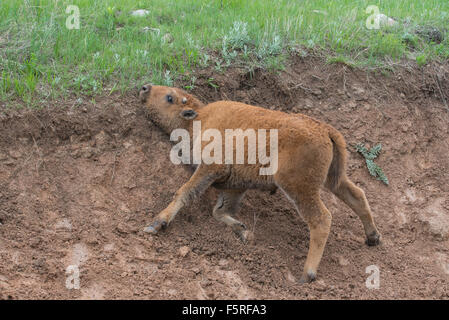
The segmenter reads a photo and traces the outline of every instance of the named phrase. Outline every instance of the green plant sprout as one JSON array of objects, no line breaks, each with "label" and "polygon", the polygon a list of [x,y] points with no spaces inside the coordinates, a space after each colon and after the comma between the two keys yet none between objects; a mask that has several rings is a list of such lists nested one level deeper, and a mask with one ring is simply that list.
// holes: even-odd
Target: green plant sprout
[{"label": "green plant sprout", "polygon": [[384,184],[389,185],[388,179],[381,168],[373,161],[376,159],[380,153],[382,147],[380,143],[376,145],[369,150],[361,142],[355,146],[357,152],[361,153],[364,156],[369,173],[373,176],[378,180],[382,181]]}]

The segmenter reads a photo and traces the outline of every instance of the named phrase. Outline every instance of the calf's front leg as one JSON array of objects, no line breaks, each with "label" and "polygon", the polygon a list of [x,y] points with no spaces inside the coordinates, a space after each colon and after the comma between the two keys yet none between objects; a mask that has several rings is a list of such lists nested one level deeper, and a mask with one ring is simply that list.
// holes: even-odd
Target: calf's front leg
[{"label": "calf's front leg", "polygon": [[209,188],[212,184],[220,175],[220,170],[218,170],[213,166],[200,165],[187,183],[186,183],[176,192],[173,200],[167,207],[156,216],[151,224],[144,229],[144,232],[155,234],[160,230],[166,227],[173,219],[179,211],[182,208],[190,203],[195,198],[200,195]]}]

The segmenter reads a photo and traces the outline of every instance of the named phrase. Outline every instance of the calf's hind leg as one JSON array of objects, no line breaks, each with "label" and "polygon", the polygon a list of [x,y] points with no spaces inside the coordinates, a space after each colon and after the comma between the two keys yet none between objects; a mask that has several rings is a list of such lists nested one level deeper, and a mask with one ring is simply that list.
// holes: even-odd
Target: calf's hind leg
[{"label": "calf's hind leg", "polygon": [[339,186],[334,190],[332,190],[333,193],[350,207],[359,217],[362,221],[367,239],[366,242],[369,246],[374,246],[380,244],[380,234],[377,229],[374,222],[368,202],[365,195],[364,191],[356,186],[353,182],[346,178],[340,182]]},{"label": "calf's hind leg", "polygon": [[219,196],[216,204],[213,210],[213,215],[215,219],[226,224],[231,227],[232,231],[236,234],[243,243],[247,243],[247,237],[246,226],[241,222],[231,216],[236,213],[239,207],[239,203],[245,192],[245,190],[236,190],[230,189],[221,192]]}]

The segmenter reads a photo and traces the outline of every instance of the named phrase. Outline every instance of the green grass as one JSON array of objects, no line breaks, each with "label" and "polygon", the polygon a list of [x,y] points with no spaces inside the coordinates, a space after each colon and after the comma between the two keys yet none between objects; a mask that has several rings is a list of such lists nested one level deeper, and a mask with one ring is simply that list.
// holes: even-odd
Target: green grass
[{"label": "green grass", "polygon": [[[220,73],[233,63],[250,67],[261,66],[271,70],[281,70],[288,54],[313,52],[325,56],[329,62],[340,62],[364,68],[379,68],[408,57],[420,66],[436,59],[449,59],[449,33],[445,29],[449,24],[449,0],[358,1],[342,0],[279,1],[209,0],[180,1],[164,0],[138,1],[132,0],[106,1],[82,0],[77,1],[35,0],[21,1],[0,1],[0,100],[4,102],[18,101],[28,105],[38,105],[48,100],[73,94],[94,95],[128,90],[146,82],[171,85],[178,77],[190,78],[190,89],[195,86],[192,70],[199,67],[213,66]],[[377,5],[381,12],[398,21],[398,26],[369,31],[364,24],[368,16],[365,10],[370,5]],[[439,44],[431,42],[416,33],[418,26],[432,26],[445,33],[445,40]],[[67,5],[77,5],[80,10],[80,29],[66,29]],[[137,9],[147,9],[151,13],[145,17],[131,17],[130,12]]]}]

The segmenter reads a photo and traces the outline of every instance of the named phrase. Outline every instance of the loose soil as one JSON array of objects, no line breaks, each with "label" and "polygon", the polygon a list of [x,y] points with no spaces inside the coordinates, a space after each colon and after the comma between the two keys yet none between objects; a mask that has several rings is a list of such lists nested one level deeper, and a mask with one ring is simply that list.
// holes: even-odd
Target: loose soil
[{"label": "loose soil", "polygon": [[[248,71],[242,68],[232,68],[221,74],[211,68],[196,72],[197,81],[192,92],[205,102],[229,99],[293,113],[303,113],[327,122],[339,129],[347,139],[350,156],[348,174],[366,193],[383,239],[381,246],[369,247],[364,244],[364,233],[358,217],[332,194],[323,190],[323,199],[333,215],[332,228],[318,274],[318,280],[305,286],[298,283],[308,249],[308,229],[285,196],[279,191],[274,194],[253,190],[247,193],[238,216],[254,233],[254,241],[243,245],[228,228],[214,220],[211,214],[217,194],[213,189],[180,212],[168,229],[154,237],[141,232],[151,219],[168,204],[174,193],[192,174],[190,167],[173,165],[169,160],[170,139],[148,120],[134,93],[96,97],[95,105],[90,99],[53,102],[39,110],[3,110],[0,116],[0,299],[314,299],[449,299],[449,109],[449,65],[433,64],[423,68],[400,67],[388,75],[369,73],[338,64],[327,65],[317,58],[292,57],[286,70],[275,74],[260,70]],[[369,175],[363,157],[355,151],[354,145],[361,142],[369,146],[382,142],[382,153],[376,160],[390,180],[389,187]],[[67,267],[77,265],[80,272],[80,290],[66,288]],[[366,267],[376,265],[380,272],[380,289],[368,289]]]}]

